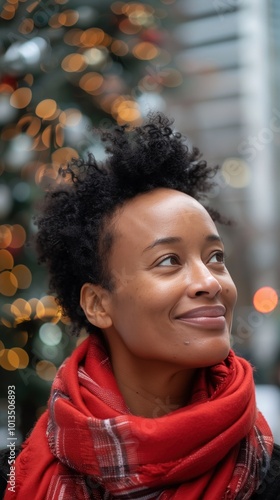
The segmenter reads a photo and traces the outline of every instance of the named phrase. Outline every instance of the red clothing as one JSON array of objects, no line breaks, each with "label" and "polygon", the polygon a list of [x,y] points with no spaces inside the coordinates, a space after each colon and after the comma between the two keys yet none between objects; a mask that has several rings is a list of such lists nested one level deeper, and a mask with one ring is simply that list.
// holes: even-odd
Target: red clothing
[{"label": "red clothing", "polygon": [[16,483],[15,492],[6,490],[5,500],[27,499],[38,500],[49,500],[124,499],[128,498],[170,500],[214,500],[249,499],[259,486],[268,468],[273,445],[271,432],[264,418],[256,408],[252,369],[249,363],[231,352],[225,361],[213,367],[199,370],[190,404],[161,417],[152,419],[132,415],[127,408],[117,386],[106,352],[97,337],[91,336],[81,344],[61,367],[53,384],[48,410],[39,420],[16,461]]}]

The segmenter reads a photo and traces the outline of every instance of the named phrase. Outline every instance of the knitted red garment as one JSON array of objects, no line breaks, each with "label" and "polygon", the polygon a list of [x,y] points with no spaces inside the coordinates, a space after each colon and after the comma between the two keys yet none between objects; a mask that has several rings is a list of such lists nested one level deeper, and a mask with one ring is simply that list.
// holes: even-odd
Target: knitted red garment
[{"label": "knitted red garment", "polygon": [[161,417],[151,419],[132,415],[127,408],[117,386],[107,355],[98,339],[92,335],[81,344],[61,367],[53,384],[48,410],[39,420],[16,461],[16,483],[15,492],[6,490],[5,500],[25,499],[40,500],[138,499],[181,500],[218,500],[249,499],[261,483],[268,468],[273,445],[272,434],[264,418],[256,408],[252,369],[249,363],[231,352],[225,361],[210,368],[199,370],[190,404]]}]

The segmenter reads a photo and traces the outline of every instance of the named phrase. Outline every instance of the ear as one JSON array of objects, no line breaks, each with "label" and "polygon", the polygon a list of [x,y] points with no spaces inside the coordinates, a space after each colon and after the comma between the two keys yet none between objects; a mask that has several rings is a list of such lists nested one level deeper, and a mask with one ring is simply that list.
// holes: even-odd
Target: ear
[{"label": "ear", "polygon": [[94,325],[101,329],[105,329],[112,326],[112,320],[110,316],[108,307],[109,301],[109,292],[99,285],[95,285],[90,283],[86,283],[81,287],[80,298],[80,304],[89,322]]}]

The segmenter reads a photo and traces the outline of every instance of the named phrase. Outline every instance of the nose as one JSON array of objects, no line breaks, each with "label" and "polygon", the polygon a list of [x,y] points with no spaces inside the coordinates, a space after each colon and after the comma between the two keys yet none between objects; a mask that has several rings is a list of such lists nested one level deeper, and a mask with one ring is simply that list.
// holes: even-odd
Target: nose
[{"label": "nose", "polygon": [[196,297],[204,295],[208,298],[213,298],[217,295],[222,291],[222,287],[218,279],[217,279],[203,262],[192,264],[191,271],[188,275],[188,282],[187,291],[188,295],[192,297]]}]

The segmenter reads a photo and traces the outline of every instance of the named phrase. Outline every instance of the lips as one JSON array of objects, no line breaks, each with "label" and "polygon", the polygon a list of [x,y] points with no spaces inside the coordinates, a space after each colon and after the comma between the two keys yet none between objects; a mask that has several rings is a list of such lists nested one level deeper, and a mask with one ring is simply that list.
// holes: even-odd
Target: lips
[{"label": "lips", "polygon": [[225,307],[222,305],[217,305],[215,306],[204,306],[192,309],[192,310],[185,312],[177,317],[177,319],[205,317],[213,317],[224,316],[226,311]]},{"label": "lips", "polygon": [[204,306],[192,309],[177,316],[176,315],[176,319],[195,326],[199,326],[212,329],[220,329],[225,327],[226,323],[225,317],[226,309],[223,305],[216,305],[214,306]]}]

